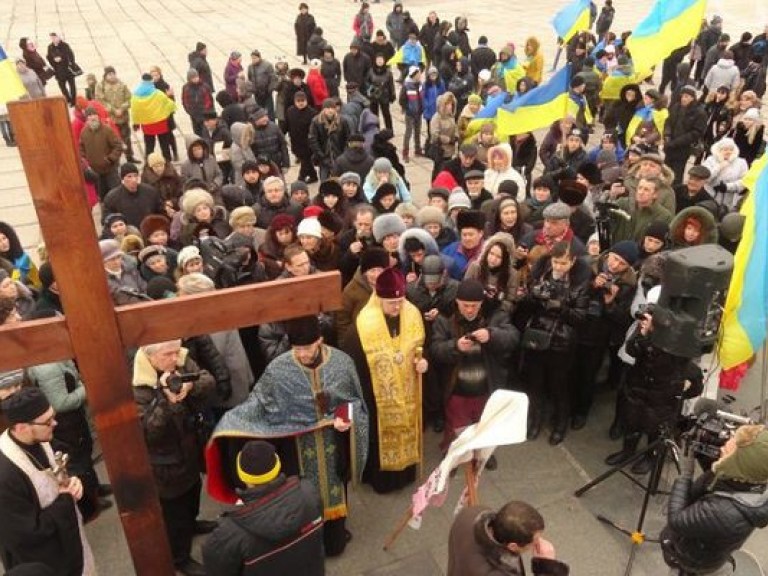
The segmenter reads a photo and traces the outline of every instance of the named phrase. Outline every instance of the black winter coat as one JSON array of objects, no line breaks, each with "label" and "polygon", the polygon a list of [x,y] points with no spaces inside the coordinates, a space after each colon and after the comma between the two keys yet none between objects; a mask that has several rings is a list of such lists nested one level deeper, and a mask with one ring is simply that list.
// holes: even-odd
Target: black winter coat
[{"label": "black winter coat", "polygon": [[315,29],[307,40],[306,49],[307,59],[322,59],[324,50],[328,45],[327,41],[322,36],[315,33]]},{"label": "black winter coat", "polygon": [[[519,331],[511,324],[508,312],[500,307],[489,313],[481,310],[482,317],[471,323],[471,327],[486,328],[490,334],[489,342],[480,345],[482,356],[486,371],[487,392],[491,393],[498,389],[505,388],[507,384],[507,358],[510,352],[516,348],[519,342]],[[466,321],[455,311],[451,317],[440,315],[434,322],[432,329],[432,340],[429,348],[431,360],[440,366],[443,374],[450,375],[446,392],[449,396],[456,383],[456,371],[461,362],[462,355],[457,346],[457,340],[470,330],[465,329]]]},{"label": "black winter coat", "polygon": [[265,127],[255,127],[254,134],[254,139],[251,148],[255,156],[266,155],[269,159],[280,167],[286,170],[290,165],[290,159],[285,138],[281,130],[275,123],[270,121]]},{"label": "black winter coat", "polygon": [[476,79],[479,73],[484,69],[490,70],[497,61],[497,56],[495,51],[487,46],[481,45],[474,49],[471,54],[471,71]]},{"label": "black winter coat", "polygon": [[316,27],[316,23],[314,17],[310,14],[300,14],[297,17],[294,24],[294,29],[296,36],[296,40],[297,44],[296,53],[299,56],[305,56],[307,53],[307,44]]},{"label": "black winter coat", "polygon": [[419,41],[421,44],[427,58],[430,62],[432,59],[432,49],[436,37],[439,32],[440,24],[439,20],[432,24],[428,20],[421,28],[419,34]]},{"label": "black winter coat", "polygon": [[685,108],[680,104],[672,106],[664,128],[664,137],[665,141],[664,148],[665,156],[678,158],[690,156],[693,146],[702,138],[707,121],[707,115],[702,106],[694,102]]},{"label": "black winter coat", "polygon": [[[328,91],[330,97],[339,97],[339,90],[342,78],[342,71],[340,62],[335,58],[330,61],[323,60],[320,68],[321,74],[325,81]],[[322,105],[322,103],[318,103],[318,107]]]},{"label": "black winter coat", "polygon": [[304,576],[323,576],[325,572],[324,565],[322,508],[317,490],[310,482],[294,476],[287,478],[281,474],[272,482],[239,493],[244,503],[223,516],[218,527],[203,545],[203,558],[207,573],[219,576],[276,576],[300,574]]},{"label": "black winter coat", "polygon": [[311,155],[311,150],[309,144],[309,131],[313,119],[317,114],[317,110],[309,106],[301,110],[294,106],[289,106],[286,111],[285,116],[291,143],[291,149],[296,156],[300,158]]},{"label": "black winter coat", "polygon": [[182,340],[182,346],[188,349],[190,358],[202,369],[207,370],[213,376],[215,383],[215,387],[220,400],[224,401],[228,399],[231,394],[231,376],[230,371],[223,357],[219,352],[209,335],[201,335],[186,338]]},{"label": "black winter coat", "polygon": [[[70,65],[75,63],[75,58],[71,48],[65,41],[60,41],[58,45],[50,44],[47,50],[47,59],[54,71],[57,80],[66,80],[74,77],[69,69]],[[60,61],[56,62],[56,58],[60,58]]]},{"label": "black winter coat", "polygon": [[348,83],[353,82],[357,83],[360,90],[364,90],[368,74],[371,67],[371,59],[364,53],[360,50],[357,55],[353,55],[351,52],[345,55],[342,64],[344,80]]},{"label": "black winter coat", "polygon": [[364,182],[374,163],[374,158],[366,151],[364,147],[350,147],[335,159],[332,171],[332,176],[340,176],[346,172],[353,172],[359,175],[362,183]]},{"label": "black winter coat", "polygon": [[196,69],[202,82],[208,85],[212,93],[215,92],[215,89],[212,77],[210,66],[207,61],[207,57],[196,51],[188,53],[188,61],[191,68]]},{"label": "black winter coat", "polygon": [[529,327],[552,333],[550,351],[563,352],[573,349],[577,342],[579,328],[585,319],[589,302],[588,291],[588,284],[591,278],[591,270],[582,258],[577,258],[568,275],[567,281],[553,281],[551,260],[549,256],[539,259],[531,272],[532,285],[528,288],[521,304],[522,309],[528,308],[531,314],[529,322]]},{"label": "black winter coat", "polygon": [[762,492],[765,486],[753,486],[721,478],[712,486],[713,472],[703,473],[695,482],[687,474],[675,479],[669,498],[667,518],[668,523],[661,533],[662,546],[666,560],[673,556],[685,569],[708,572],[728,562],[731,553],[740,548],[754,530],[768,525],[768,501]]},{"label": "black winter coat", "polygon": [[334,130],[330,131],[327,123],[322,120],[323,114],[321,111],[313,120],[310,126],[309,135],[309,144],[311,149],[314,162],[318,164],[324,164],[331,168],[334,160],[343,153],[347,146],[347,141],[350,134],[346,125],[339,116],[337,122],[337,126]]}]

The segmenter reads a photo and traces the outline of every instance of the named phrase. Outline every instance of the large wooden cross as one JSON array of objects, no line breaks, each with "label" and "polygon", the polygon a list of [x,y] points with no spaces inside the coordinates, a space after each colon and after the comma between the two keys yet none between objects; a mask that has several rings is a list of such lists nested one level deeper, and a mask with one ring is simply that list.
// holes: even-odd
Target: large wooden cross
[{"label": "large wooden cross", "polygon": [[143,576],[172,576],[174,571],[148,455],[138,420],[124,349],[144,344],[221,331],[341,308],[340,276],[337,272],[229,289],[177,299],[115,308],[109,294],[95,230],[86,198],[79,155],[74,146],[66,103],[62,97],[9,103],[9,112],[42,233],[55,274],[66,318],[39,320],[0,329],[0,371],[72,358],[76,359],[86,385],[88,403],[93,416],[136,574]]}]

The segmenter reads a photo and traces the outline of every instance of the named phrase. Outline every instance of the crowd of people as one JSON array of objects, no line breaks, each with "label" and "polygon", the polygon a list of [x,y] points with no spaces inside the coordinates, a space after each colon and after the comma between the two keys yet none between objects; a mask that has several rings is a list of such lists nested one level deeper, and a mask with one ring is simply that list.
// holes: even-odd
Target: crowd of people
[{"label": "crowd of people", "polygon": [[[586,425],[599,388],[619,390],[610,436],[624,445],[605,461],[618,465],[635,456],[643,432],[652,444],[662,425],[675,418],[678,396],[700,394],[702,375],[695,363],[660,351],[651,344],[652,320],[634,314],[659,291],[669,250],[717,244],[734,253],[741,236],[745,173],[766,148],[761,109],[765,86],[767,28],[732,45],[719,16],[704,24],[698,38],[663,61],[661,83],[633,82],[627,35],[611,31],[614,9],[610,0],[593,17],[596,32],[582,31],[561,47],[572,70],[569,93],[579,112],[552,123],[539,143],[534,133],[505,136],[480,112],[495,101],[511,101],[545,81],[540,40],[530,35],[519,54],[511,41],[495,50],[482,35],[473,47],[466,17],[442,21],[433,10],[420,27],[398,0],[380,30],[363,1],[352,21],[353,39],[341,61],[303,2],[295,23],[297,52],[306,68],[267,60],[254,48],[247,63],[233,50],[223,68],[224,87],[216,91],[204,41],[196,43],[179,99],[157,66],[149,67],[132,91],[108,65],[99,79],[88,73],[83,93],[74,90],[79,71],[71,48],[54,33],[45,62],[32,41],[22,37],[17,68],[30,98],[45,96],[45,84],[54,76],[72,108],[72,136],[80,152],[88,202],[100,206],[103,273],[116,306],[338,270],[344,297],[339,311],[140,347],[129,352],[134,390],[176,567],[187,575],[289,573],[298,558],[318,561],[301,573],[323,574],[322,555],[339,555],[352,537],[345,526],[347,481],[365,481],[379,494],[413,487],[427,427],[442,435],[443,452],[463,428],[477,421],[491,392],[512,388],[529,394],[528,439],[534,442],[546,426],[553,447]],[[92,462],[85,389],[74,362],[66,361],[1,375],[0,391],[11,428],[0,440],[0,483],[8,483],[4,455],[35,483],[51,446],[70,454],[70,475],[79,481],[62,485],[56,507],[40,501],[48,532],[24,522],[0,522],[0,548],[7,568],[37,560],[73,574],[88,573],[87,541],[65,553],[32,544],[60,530],[57,523],[90,521],[108,504],[109,486],[99,484]],[[522,573],[519,552],[534,549],[534,574],[567,574],[542,536],[543,518],[525,503],[512,503],[497,513],[474,509],[458,517],[451,538],[459,548],[477,533],[473,549],[489,566],[472,572],[454,555],[448,573]],[[32,259],[11,225],[0,221],[0,326],[66,313],[43,244]],[[197,518],[203,472],[213,497],[240,505],[219,524]],[[413,190],[407,168],[412,157],[428,157],[434,166],[429,190]],[[30,491],[2,495],[2,510],[31,510]],[[193,130],[178,151],[174,114],[187,113]],[[191,555],[192,537],[210,532],[202,566]],[[654,455],[635,461],[632,473],[648,474]],[[405,127],[402,145],[393,144],[398,108]],[[134,131],[142,132],[144,159],[133,146]],[[293,183],[285,177],[292,162],[301,166]],[[525,531],[510,527],[518,515],[528,523]],[[596,220],[609,228],[608,238],[597,233]],[[201,460],[207,443],[208,470]]]}]

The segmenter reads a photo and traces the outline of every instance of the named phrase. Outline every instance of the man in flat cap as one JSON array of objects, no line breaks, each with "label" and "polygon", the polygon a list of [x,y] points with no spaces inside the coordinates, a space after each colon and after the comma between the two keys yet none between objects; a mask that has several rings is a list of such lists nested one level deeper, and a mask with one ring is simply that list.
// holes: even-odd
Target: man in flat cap
[{"label": "man in flat cap", "polygon": [[67,475],[55,456],[50,444],[56,424],[55,413],[44,394],[37,387],[23,387],[3,400],[0,407],[9,427],[0,437],[0,557],[6,569],[29,562],[41,562],[63,576],[95,576],[93,557],[82,527],[82,523],[76,504],[83,494],[83,485],[77,477]]}]

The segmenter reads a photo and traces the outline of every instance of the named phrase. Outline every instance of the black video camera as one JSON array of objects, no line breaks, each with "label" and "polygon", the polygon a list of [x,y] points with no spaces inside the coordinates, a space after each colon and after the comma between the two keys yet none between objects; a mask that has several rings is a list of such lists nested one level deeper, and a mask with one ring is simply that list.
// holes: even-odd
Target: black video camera
[{"label": "black video camera", "polygon": [[168,377],[166,381],[166,387],[175,394],[177,394],[181,391],[182,387],[185,382],[196,382],[201,378],[202,372],[196,372],[173,374]]},{"label": "black video camera", "polygon": [[655,307],[655,304],[651,303],[646,303],[639,305],[633,317],[638,320],[643,320],[645,315],[653,315]]}]

